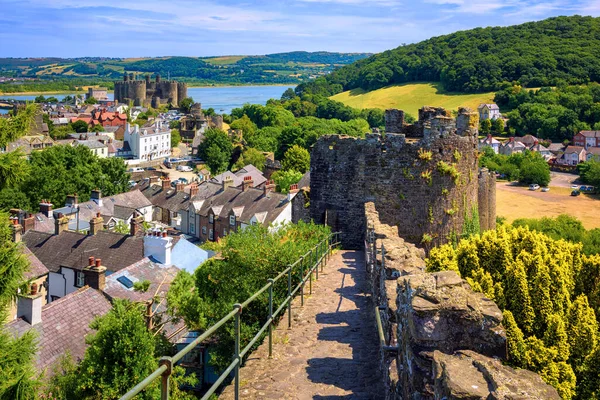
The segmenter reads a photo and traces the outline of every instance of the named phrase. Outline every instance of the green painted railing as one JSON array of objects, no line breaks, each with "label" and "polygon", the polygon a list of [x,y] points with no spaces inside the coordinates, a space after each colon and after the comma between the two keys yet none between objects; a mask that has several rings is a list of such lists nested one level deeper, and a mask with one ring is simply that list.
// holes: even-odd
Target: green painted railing
[{"label": "green painted railing", "polygon": [[[201,335],[172,357],[164,357],[160,359],[158,368],[123,396],[119,400],[127,400],[132,399],[157,379],[161,377],[161,400],[169,400],[169,384],[173,366],[197,346],[204,341],[225,324],[233,319],[235,327],[235,335],[234,356],[232,361],[201,399],[207,399],[216,392],[219,387],[233,371],[234,375],[234,387],[235,399],[239,399],[240,375],[240,369],[243,357],[247,354],[260,338],[263,333],[268,330],[269,358],[272,358],[273,326],[277,318],[287,306],[288,320],[288,329],[292,326],[291,302],[295,295],[300,292],[302,307],[304,303],[304,289],[308,281],[310,294],[312,294],[312,280],[314,273],[318,281],[319,273],[319,267],[323,273],[323,267],[330,258],[332,250],[340,245],[340,232],[331,234],[274,278],[267,281],[269,282],[241,304],[235,304],[232,311],[208,329]],[[240,326],[242,310],[267,290],[268,291],[269,301],[269,317],[262,327],[246,346],[240,350]],[[287,296],[280,306],[273,313],[273,288],[276,283],[287,276]],[[292,271],[300,269],[301,281],[292,289]]]}]

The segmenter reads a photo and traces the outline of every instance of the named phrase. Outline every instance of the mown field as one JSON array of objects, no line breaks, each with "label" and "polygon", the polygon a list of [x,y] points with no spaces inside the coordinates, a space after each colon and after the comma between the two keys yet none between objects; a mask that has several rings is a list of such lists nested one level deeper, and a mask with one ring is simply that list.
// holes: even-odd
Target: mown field
[{"label": "mown field", "polygon": [[426,105],[428,106],[443,107],[447,109],[454,110],[461,106],[465,106],[476,109],[479,104],[493,102],[494,92],[474,94],[454,93],[444,91],[439,83],[412,83],[391,86],[366,93],[363,89],[356,89],[338,94],[332,97],[333,100],[339,101],[345,104],[359,109],[368,108],[379,108],[383,109],[392,108],[397,108],[409,113],[416,117],[418,109]]},{"label": "mown field", "polygon": [[575,197],[570,196],[571,188],[557,187],[550,185],[550,192],[544,193],[540,191],[530,191],[525,187],[509,185],[506,181],[497,182],[496,201],[497,215],[506,218],[509,223],[518,218],[529,218],[556,217],[561,214],[569,214],[580,220],[586,229],[600,228],[600,213],[598,209],[600,202],[598,196],[582,195]]}]

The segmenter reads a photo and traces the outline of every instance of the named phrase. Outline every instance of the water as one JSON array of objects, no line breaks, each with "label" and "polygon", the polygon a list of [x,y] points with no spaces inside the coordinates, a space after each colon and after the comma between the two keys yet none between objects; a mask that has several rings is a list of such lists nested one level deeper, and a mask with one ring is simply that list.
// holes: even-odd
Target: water
[{"label": "water", "polygon": [[[233,108],[240,107],[247,103],[264,105],[270,98],[279,99],[286,89],[295,87],[293,86],[234,86],[230,87],[196,87],[188,88],[188,96],[201,103],[203,109],[214,108],[216,113],[230,113]],[[37,95],[21,95],[15,96],[8,94],[1,94],[0,99],[34,100]],[[48,94],[44,94],[45,97],[53,96],[61,101],[67,94],[58,95]],[[114,95],[112,92],[107,94],[110,100],[114,99]],[[5,113],[9,110],[0,109],[0,113]]]}]

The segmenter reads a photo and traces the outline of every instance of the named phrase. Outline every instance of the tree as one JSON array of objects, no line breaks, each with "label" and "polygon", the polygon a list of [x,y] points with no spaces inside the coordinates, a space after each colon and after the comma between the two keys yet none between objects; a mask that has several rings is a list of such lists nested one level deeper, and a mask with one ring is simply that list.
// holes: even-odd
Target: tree
[{"label": "tree", "polygon": [[83,102],[86,104],[91,104],[89,105],[97,104],[98,102],[98,100],[93,97],[89,97]]},{"label": "tree", "polygon": [[290,186],[299,182],[303,175],[302,173],[292,170],[284,170],[273,173],[272,178],[277,186],[277,190],[283,193],[288,193]]},{"label": "tree", "polygon": [[181,137],[180,132],[178,129],[172,129],[171,132],[171,148],[174,148],[178,146],[181,141]]},{"label": "tree", "polygon": [[484,119],[480,121],[480,125],[479,130],[482,134],[486,135],[490,133],[491,133],[492,123],[489,119]]},{"label": "tree", "polygon": [[194,103],[194,102],[193,98],[189,97],[185,97],[179,104],[179,107],[182,112],[188,114],[190,111],[191,107]]},{"label": "tree", "polygon": [[17,189],[9,188],[4,189],[0,190],[0,210],[7,211],[13,208],[28,210],[31,210],[30,204],[26,194]]},{"label": "tree", "polygon": [[229,165],[233,151],[233,146],[229,138],[226,133],[219,129],[211,128],[205,131],[205,138],[198,148],[198,154],[207,164],[213,175],[216,175],[226,171]]},{"label": "tree", "polygon": [[585,182],[596,187],[597,189],[600,188],[600,161],[593,159],[586,162],[587,166],[586,170],[581,174],[581,176]]},{"label": "tree", "polygon": [[238,129],[242,130],[243,135],[245,139],[249,139],[253,136],[257,129],[256,124],[250,120],[250,119],[247,115],[243,115],[242,117],[235,120],[230,124],[230,129]]},{"label": "tree", "polygon": [[26,159],[21,151],[8,152],[0,155],[0,190],[3,189],[9,188],[13,189],[20,186],[20,185],[26,178],[29,170],[29,166]]},{"label": "tree", "polygon": [[34,102],[37,103],[41,103],[45,102],[45,97],[42,95],[37,95],[39,96],[35,97]]},{"label": "tree", "polygon": [[89,127],[87,123],[85,121],[81,120],[77,120],[77,121],[71,123],[71,126],[73,130],[77,133],[83,133],[88,132]]},{"label": "tree", "polygon": [[491,131],[497,134],[502,134],[504,131],[504,122],[501,118],[497,118],[491,121]]},{"label": "tree", "polygon": [[285,170],[293,170],[299,172],[303,174],[309,170],[310,166],[310,155],[308,151],[302,147],[295,145],[286,151],[286,152],[282,161],[282,168]]},{"label": "tree", "polygon": [[19,244],[12,242],[8,219],[8,215],[0,212],[0,258],[2,262],[0,266],[0,355],[0,399],[31,400],[37,398],[36,391],[39,384],[37,380],[34,365],[36,349],[35,344],[35,334],[31,331],[26,333],[19,338],[14,338],[12,334],[5,331],[2,326],[8,317],[7,312],[15,298],[19,288],[25,281],[23,274],[29,268],[29,264],[19,248]]},{"label": "tree", "polygon": [[237,161],[233,167],[233,170],[237,170],[242,168],[245,166],[250,164],[262,171],[264,170],[266,159],[263,153],[257,149],[251,148],[246,148],[243,153]]},{"label": "tree", "polygon": [[104,127],[100,124],[99,124],[92,126],[92,128],[88,130],[90,131],[88,132],[103,132],[105,131]]},{"label": "tree", "polygon": [[28,104],[24,109],[20,109],[16,115],[10,118],[0,118],[0,147],[6,147],[7,144],[27,134],[35,123],[35,116],[41,111],[36,104]]}]

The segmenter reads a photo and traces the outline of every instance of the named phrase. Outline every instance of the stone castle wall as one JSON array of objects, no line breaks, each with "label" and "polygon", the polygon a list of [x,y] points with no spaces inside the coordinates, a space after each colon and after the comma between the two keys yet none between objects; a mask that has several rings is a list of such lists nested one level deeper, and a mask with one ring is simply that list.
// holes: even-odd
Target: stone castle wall
[{"label": "stone castle wall", "polygon": [[116,82],[114,90],[116,100],[123,103],[127,103],[132,100],[135,106],[148,106],[157,107],[161,105],[170,103],[176,108],[180,101],[187,97],[187,84],[182,82],[170,81],[161,81],[158,74],[155,81],[151,83],[149,75],[143,80],[138,80],[132,75],[125,75],[124,80]]},{"label": "stone castle wall", "polygon": [[484,171],[480,172],[477,163],[477,135],[478,115],[467,109],[460,109],[457,118],[452,118],[444,109],[425,107],[419,111],[419,121],[413,125],[404,125],[404,113],[398,110],[386,110],[386,128],[398,133],[367,134],[365,139],[334,135],[324,136],[314,145],[311,154],[311,218],[316,222],[330,225],[335,230],[343,232],[343,247],[349,249],[359,249],[362,245],[366,228],[364,209],[365,202],[374,202],[385,224],[397,227],[397,233],[410,242],[418,244],[426,249],[446,242],[462,232],[465,219],[475,209],[485,216],[480,222],[482,229],[495,229],[495,177]]},{"label": "stone castle wall", "polygon": [[501,364],[506,358],[506,335],[503,327],[501,310],[481,293],[473,292],[468,284],[452,271],[425,273],[424,251],[405,241],[396,235],[396,227],[382,223],[374,203],[368,203],[365,208],[369,228],[365,249],[372,298],[381,317],[386,347],[381,347],[380,364],[386,388],[386,399],[532,399],[559,399],[558,393],[535,373],[525,370],[516,370]]}]

